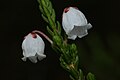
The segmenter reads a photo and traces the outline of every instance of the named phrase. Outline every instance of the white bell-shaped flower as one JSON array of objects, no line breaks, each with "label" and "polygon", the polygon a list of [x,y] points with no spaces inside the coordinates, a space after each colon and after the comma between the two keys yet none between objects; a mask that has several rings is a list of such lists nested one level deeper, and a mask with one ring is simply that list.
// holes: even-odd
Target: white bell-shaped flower
[{"label": "white bell-shaped flower", "polygon": [[38,34],[34,33],[29,33],[25,38],[23,41],[22,45],[23,55],[24,57],[21,59],[24,61],[26,61],[27,57],[31,62],[36,63],[37,61],[37,57],[40,61],[41,60],[47,56],[44,54],[44,50],[45,46],[44,42],[40,36]]},{"label": "white bell-shaped flower", "polygon": [[69,8],[65,8],[63,14],[62,21],[62,25],[64,30],[68,36],[68,40],[69,39],[75,40],[77,37],[77,35],[80,39],[81,38],[87,35],[88,34],[87,30],[91,28],[93,26],[89,23],[88,23],[86,18],[82,12],[76,8],[74,7],[67,7]]}]

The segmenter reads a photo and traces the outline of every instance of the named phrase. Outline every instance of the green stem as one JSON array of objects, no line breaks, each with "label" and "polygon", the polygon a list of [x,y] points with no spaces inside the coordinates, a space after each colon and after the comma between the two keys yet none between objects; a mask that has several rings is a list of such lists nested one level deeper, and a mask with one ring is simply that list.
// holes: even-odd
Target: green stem
[{"label": "green stem", "polygon": [[[67,37],[65,36],[68,36],[64,33],[65,35],[64,39],[61,34],[61,26],[58,20],[57,22],[55,18],[56,18],[56,17],[54,9],[53,10],[51,1],[47,0],[38,0],[39,4],[39,7],[42,14],[43,19],[50,25],[46,27],[48,28],[47,29],[52,38],[53,43],[52,46],[54,50],[61,53],[60,60],[60,65],[67,71],[68,71],[69,74],[71,79],[74,80],[85,80],[85,79],[81,70],[78,65],[79,63],[79,59],[76,45],[74,44],[68,44],[67,41]],[[88,78],[88,80],[89,80],[93,79],[94,80],[92,76],[92,78],[91,79],[91,74]]]}]

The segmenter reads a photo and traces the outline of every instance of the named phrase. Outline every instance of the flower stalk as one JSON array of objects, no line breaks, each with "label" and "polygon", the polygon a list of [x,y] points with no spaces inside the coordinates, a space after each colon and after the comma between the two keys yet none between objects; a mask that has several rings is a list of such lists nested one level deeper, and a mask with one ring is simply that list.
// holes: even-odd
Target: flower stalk
[{"label": "flower stalk", "polygon": [[31,32],[38,33],[44,37],[46,39],[52,44],[53,44],[53,41],[46,35],[42,32],[37,30],[35,30]]}]

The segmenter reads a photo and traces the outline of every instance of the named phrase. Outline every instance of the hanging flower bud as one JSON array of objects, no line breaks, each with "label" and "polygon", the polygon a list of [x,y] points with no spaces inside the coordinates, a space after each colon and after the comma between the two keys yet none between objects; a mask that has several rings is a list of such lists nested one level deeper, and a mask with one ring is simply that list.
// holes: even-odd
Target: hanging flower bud
[{"label": "hanging flower bud", "polygon": [[77,35],[80,39],[81,38],[87,35],[87,33],[88,35],[87,30],[91,28],[93,26],[91,24],[87,22],[87,20],[82,12],[77,9],[78,8],[72,7],[68,7],[70,8],[65,8],[63,14],[62,20],[62,24],[63,28],[68,36],[68,40],[69,39],[75,40],[77,37]]},{"label": "hanging flower bud", "polygon": [[23,41],[22,45],[23,55],[24,57],[21,59],[24,61],[26,61],[27,57],[31,62],[36,63],[37,61],[37,57],[40,61],[41,60],[47,56],[44,54],[44,49],[45,45],[44,42],[40,36],[35,33],[29,33],[25,38]]}]

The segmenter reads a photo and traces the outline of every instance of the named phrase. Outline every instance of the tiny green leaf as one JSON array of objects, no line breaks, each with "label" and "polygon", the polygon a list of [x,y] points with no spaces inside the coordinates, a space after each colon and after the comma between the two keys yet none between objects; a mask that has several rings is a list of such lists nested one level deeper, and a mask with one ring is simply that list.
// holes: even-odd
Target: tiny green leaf
[{"label": "tiny green leaf", "polygon": [[79,60],[78,56],[76,56],[74,61],[73,62],[75,66],[76,69],[78,69]]},{"label": "tiny green leaf", "polygon": [[87,76],[87,80],[96,80],[94,75],[93,74],[89,72]]},{"label": "tiny green leaf", "polygon": [[85,80],[85,78],[81,69],[79,69],[79,74],[80,80]]},{"label": "tiny green leaf", "polygon": [[51,10],[52,14],[51,17],[54,22],[55,22],[55,16],[56,18],[54,9]]},{"label": "tiny green leaf", "polygon": [[45,4],[45,0],[41,0],[41,3],[43,7],[44,7],[48,6]]},{"label": "tiny green leaf", "polygon": [[70,78],[73,80],[76,80],[71,76],[70,74]]},{"label": "tiny green leaf", "polygon": [[47,26],[47,30],[50,35],[53,36],[54,36],[54,34],[51,29]]},{"label": "tiny green leaf", "polygon": [[63,54],[61,54],[61,56],[59,60],[60,60],[60,64],[65,70],[69,71],[69,68],[68,68],[66,63],[65,62],[63,58]]},{"label": "tiny green leaf", "polygon": [[57,25],[59,34],[61,34],[61,26],[59,22],[60,21],[57,21]]},{"label": "tiny green leaf", "polygon": [[48,20],[43,14],[41,15],[44,20],[48,23]]},{"label": "tiny green leaf", "polygon": [[61,46],[62,42],[61,38],[59,36],[55,35],[54,37],[53,35],[53,39],[58,46]]}]

